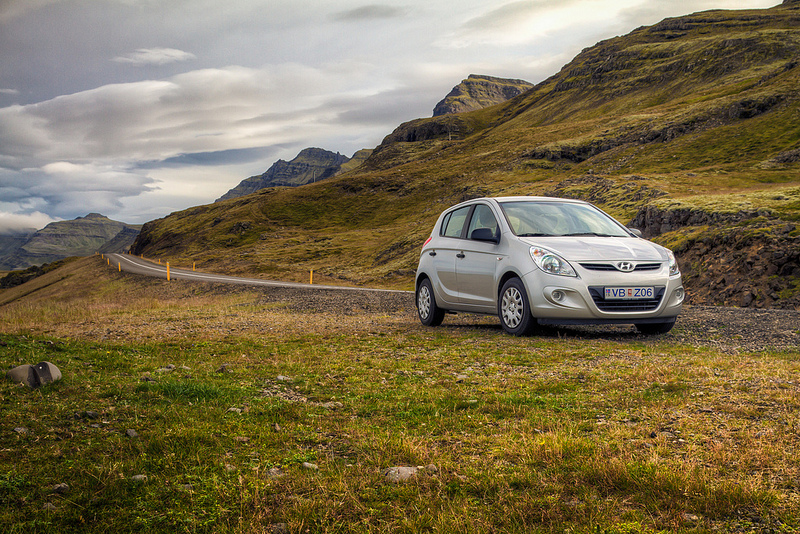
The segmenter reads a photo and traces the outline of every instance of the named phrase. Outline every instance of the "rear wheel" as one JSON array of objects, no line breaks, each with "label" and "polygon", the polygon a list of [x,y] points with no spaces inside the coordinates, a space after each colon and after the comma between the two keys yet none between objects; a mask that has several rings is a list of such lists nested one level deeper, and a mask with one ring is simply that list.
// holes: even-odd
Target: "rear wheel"
[{"label": "rear wheel", "polygon": [[438,307],[435,301],[435,297],[430,280],[426,278],[418,286],[416,294],[416,300],[419,319],[424,326],[437,326],[441,324],[445,315],[445,311]]},{"label": "rear wheel", "polygon": [[526,290],[521,280],[517,278],[511,278],[504,284],[500,294],[500,300],[498,304],[498,313],[502,327],[507,333],[518,336],[528,335],[533,332],[537,324],[536,319],[532,316]]},{"label": "rear wheel", "polygon": [[667,334],[673,327],[676,321],[671,321],[656,323],[643,323],[635,325],[638,331],[643,334],[648,335]]}]

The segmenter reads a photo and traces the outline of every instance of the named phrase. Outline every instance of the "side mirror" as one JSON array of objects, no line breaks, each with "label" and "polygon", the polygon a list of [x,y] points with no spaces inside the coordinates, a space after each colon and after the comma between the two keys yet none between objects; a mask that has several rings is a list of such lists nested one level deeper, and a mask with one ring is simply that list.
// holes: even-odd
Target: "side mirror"
[{"label": "side mirror", "polygon": [[479,228],[471,232],[470,239],[478,241],[491,242],[495,243],[495,244],[499,243],[499,236],[496,236],[492,230],[488,228]]},{"label": "side mirror", "polygon": [[635,236],[641,238],[643,237],[643,234],[639,229],[635,228],[627,228],[627,230]]}]

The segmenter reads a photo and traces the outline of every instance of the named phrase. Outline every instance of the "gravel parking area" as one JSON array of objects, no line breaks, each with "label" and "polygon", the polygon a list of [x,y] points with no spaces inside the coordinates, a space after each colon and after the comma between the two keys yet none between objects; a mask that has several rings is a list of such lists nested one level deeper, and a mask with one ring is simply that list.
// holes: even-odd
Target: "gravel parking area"
[{"label": "gravel parking area", "polygon": [[[800,310],[759,309],[686,305],[674,329],[666,336],[655,336],[656,339],[668,339],[695,346],[707,346],[726,352],[755,352],[771,349],[782,351],[800,351]],[[268,302],[285,302],[292,310],[302,313],[336,313],[349,316],[368,314],[406,314],[409,321],[418,323],[415,312],[413,294],[409,292],[387,292],[317,289],[270,289],[264,292],[263,299]],[[548,336],[595,337],[620,340],[648,340],[655,337],[640,335],[631,325],[603,325],[599,326],[572,326],[545,330],[542,335]],[[499,321],[494,317],[463,314],[446,317],[443,327],[454,326],[470,326],[500,329]]]}]

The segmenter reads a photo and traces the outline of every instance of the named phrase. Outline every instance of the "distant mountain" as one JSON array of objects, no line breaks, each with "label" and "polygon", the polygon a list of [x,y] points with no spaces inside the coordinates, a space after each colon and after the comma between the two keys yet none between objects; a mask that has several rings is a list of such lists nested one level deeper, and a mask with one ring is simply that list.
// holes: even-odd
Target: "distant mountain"
[{"label": "distant mountain", "polygon": [[27,229],[0,235],[0,269],[7,269],[3,265],[3,258],[11,255],[18,251],[36,232],[35,228]]},{"label": "distant mountain", "polygon": [[346,163],[342,164],[339,170],[336,174],[337,175],[353,170],[357,168],[367,160],[371,154],[373,150],[371,149],[363,149],[356,152]]},{"label": "distant mountain", "polygon": [[319,181],[358,166],[369,156],[369,151],[358,151],[352,159],[338,153],[334,153],[320,148],[305,148],[292,161],[279,160],[261,175],[249,177],[215,201],[217,202],[247,195],[268,187],[289,186],[299,186]]},{"label": "distant mountain", "polygon": [[446,97],[435,106],[433,113],[434,117],[443,115],[454,114],[481,109],[504,102],[521,94],[534,87],[532,83],[522,80],[501,78],[471,74],[451,91]]},{"label": "distant mountain", "polygon": [[48,263],[71,256],[87,256],[99,252],[120,252],[127,251],[139,233],[142,225],[132,225],[112,220],[95,212],[70,221],[61,221],[48,224],[45,228],[35,232],[22,242],[18,242],[18,246],[0,250],[0,269],[15,270]]}]

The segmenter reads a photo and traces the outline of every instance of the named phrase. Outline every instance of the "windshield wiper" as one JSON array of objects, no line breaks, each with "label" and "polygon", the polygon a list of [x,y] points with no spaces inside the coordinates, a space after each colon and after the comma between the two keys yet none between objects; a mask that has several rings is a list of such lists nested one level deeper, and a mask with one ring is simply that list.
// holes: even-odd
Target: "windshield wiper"
[{"label": "windshield wiper", "polygon": [[605,237],[620,237],[609,234],[604,234],[593,232],[578,232],[580,233],[575,233],[563,234],[563,237],[579,237],[584,236]]},{"label": "windshield wiper", "polygon": [[517,237],[552,237],[553,235],[554,234],[544,233],[524,233],[522,234],[517,234]]}]

